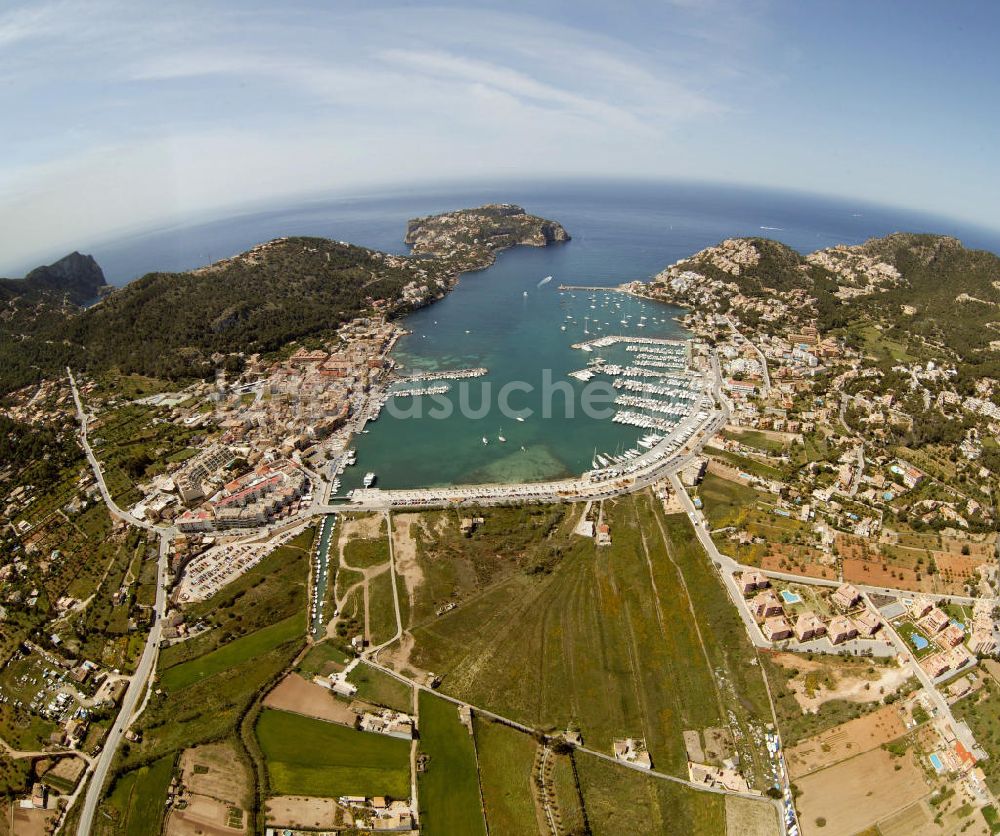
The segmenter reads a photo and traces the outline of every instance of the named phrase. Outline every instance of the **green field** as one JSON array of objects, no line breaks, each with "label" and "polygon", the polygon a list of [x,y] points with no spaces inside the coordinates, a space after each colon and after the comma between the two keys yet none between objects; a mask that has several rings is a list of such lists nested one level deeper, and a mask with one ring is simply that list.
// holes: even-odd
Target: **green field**
[{"label": "green field", "polygon": [[238,734],[238,723],[262,690],[275,683],[305,645],[305,582],[309,545],[314,530],[308,529],[291,543],[278,548],[242,577],[205,602],[184,609],[191,620],[198,617],[215,626],[206,633],[163,650],[158,671],[160,684],[137,722],[143,739],[130,745],[124,761],[125,769],[197,744]]},{"label": "green field", "polygon": [[531,783],[533,762],[538,745],[534,738],[509,726],[484,720],[477,716],[474,723],[476,748],[478,753],[481,789],[490,833],[532,836],[538,833]]},{"label": "green field", "polygon": [[690,522],[685,514],[663,515],[659,506],[640,500],[640,514],[644,527],[652,528],[654,519],[658,531],[665,536],[668,556],[684,580],[691,605],[697,614],[702,648],[714,673],[713,686],[731,719],[740,730],[742,741],[736,743],[748,778],[752,785],[755,772],[759,788],[766,784],[764,775],[766,756],[750,741],[762,738],[763,726],[772,721],[765,683],[756,653],[747,636],[743,623],[695,536]]},{"label": "green field", "polygon": [[202,634],[164,649],[160,657],[160,669],[166,669],[185,661],[202,656],[235,639],[271,626],[296,614],[304,613],[307,607],[306,600],[309,552],[316,529],[311,526],[289,542],[275,549],[256,565],[207,600],[188,604],[184,609],[188,623],[203,621],[213,628]]},{"label": "green field", "polygon": [[746,446],[755,448],[766,452],[779,454],[787,448],[787,443],[781,440],[773,438],[761,431],[749,430],[737,431],[725,430],[720,434],[725,438],[736,441]]},{"label": "green field", "polygon": [[576,760],[588,818],[594,836],[620,836],[626,834],[674,833],[689,836],[726,836],[724,795],[701,792],[579,753]]},{"label": "green field", "polygon": [[411,714],[413,706],[411,687],[392,676],[363,663],[355,667],[348,676],[348,681],[357,686],[358,690],[356,696],[362,700],[406,712]]},{"label": "green field", "polygon": [[384,564],[389,562],[389,549],[387,536],[376,539],[366,539],[358,538],[346,541],[343,551],[344,560],[349,567],[356,569],[368,568]]},{"label": "green field", "polygon": [[203,656],[167,669],[160,675],[159,686],[168,692],[178,690],[260,656],[302,634],[305,629],[304,614],[290,616],[282,621],[227,644]]},{"label": "green field", "polygon": [[397,625],[392,587],[393,580],[391,572],[387,570],[369,580],[369,606],[368,610],[369,620],[368,628],[372,645],[376,646],[388,641],[397,633]]},{"label": "green field", "polygon": [[777,467],[761,462],[756,459],[734,453],[711,446],[706,446],[704,450],[705,454],[717,458],[742,471],[765,479],[780,480],[783,476],[782,471]]},{"label": "green field", "polygon": [[693,619],[675,567],[653,552],[653,532],[648,532],[649,558],[639,529],[635,498],[626,497],[604,508],[612,529],[613,545],[599,551],[589,539],[577,538],[569,544],[550,573],[511,575],[459,608],[413,631],[417,642],[412,659],[423,668],[444,674],[442,690],[532,726],[555,730],[578,724],[588,745],[608,752],[615,737],[644,736],[657,769],[687,774],[681,732],[719,724],[722,715],[711,670],[705,662]]},{"label": "green field", "polygon": [[173,772],[174,758],[163,757],[146,766],[125,773],[118,777],[101,807],[114,819],[110,823],[104,815],[98,815],[95,819],[95,834],[125,834],[129,836],[145,836],[160,832],[167,792]]},{"label": "green field", "polygon": [[347,727],[277,710],[264,709],[255,728],[266,761],[271,793],[275,795],[287,794],[326,797],[337,797],[341,795],[384,796],[404,799],[410,796],[409,741],[354,730]]},{"label": "green field", "polygon": [[423,691],[419,695],[420,750],[429,757],[427,769],[418,775],[418,794],[420,806],[421,831],[429,836],[459,834],[470,836],[486,833],[477,775],[476,752],[473,738],[459,720],[456,705]]},{"label": "green field", "polygon": [[334,670],[341,670],[350,661],[346,654],[338,647],[330,641],[323,641],[312,646],[298,666],[298,671],[307,678],[311,678],[317,675],[325,675]]},{"label": "green field", "polygon": [[755,489],[710,473],[704,477],[697,494],[702,500],[705,515],[712,530],[737,524],[745,519],[747,510],[756,506],[761,494]]}]

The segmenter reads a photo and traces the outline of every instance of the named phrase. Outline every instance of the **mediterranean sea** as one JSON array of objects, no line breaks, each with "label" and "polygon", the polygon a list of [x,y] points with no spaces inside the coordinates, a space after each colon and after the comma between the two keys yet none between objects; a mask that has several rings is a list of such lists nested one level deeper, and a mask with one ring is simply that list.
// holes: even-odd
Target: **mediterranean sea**
[{"label": "mediterranean sea", "polygon": [[[450,417],[394,417],[387,409],[356,441],[358,464],[345,475],[343,491],[357,486],[364,471],[374,471],[382,488],[482,482],[536,481],[589,470],[594,453],[634,446],[644,431],[585,415],[574,397],[572,415],[566,414],[566,396],[555,393],[553,414],[542,416],[543,375],[578,394],[584,384],[567,376],[593,356],[571,347],[572,343],[614,333],[683,339],[686,331],[673,319],[683,311],[613,292],[559,292],[559,284],[612,287],[629,280],[647,279],[671,263],[730,236],[774,237],[804,253],[838,243],[853,244],[898,230],[955,234],[970,246],[998,249],[998,240],[988,232],[887,208],[776,192],[679,183],[556,182],[470,186],[437,191],[431,189],[348,199],[317,199],[228,218],[163,229],[91,249],[111,282],[121,284],[152,270],[186,270],[238,253],[259,242],[283,235],[317,235],[401,254],[407,218],[492,202],[517,202],[531,213],[561,222],[573,240],[544,248],[519,247],[502,253],[490,269],[465,275],[444,299],[407,317],[403,324],[410,333],[394,349],[394,359],[408,370],[486,367],[490,372],[468,386],[470,408],[479,408],[485,383],[493,395],[483,414],[471,416],[456,408]],[[514,381],[532,389],[510,395],[510,408],[533,412],[521,423],[503,415],[495,400],[500,388]],[[454,381],[446,398],[458,407],[459,381]],[[605,359],[619,359],[601,348]]]}]

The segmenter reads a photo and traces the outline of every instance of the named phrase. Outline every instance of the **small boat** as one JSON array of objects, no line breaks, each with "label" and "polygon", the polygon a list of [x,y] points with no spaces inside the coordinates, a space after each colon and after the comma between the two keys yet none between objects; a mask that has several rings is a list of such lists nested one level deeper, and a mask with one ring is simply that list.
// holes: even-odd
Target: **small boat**
[{"label": "small boat", "polygon": [[537,287],[541,287],[551,281],[553,277],[550,275],[544,278],[538,283]]},{"label": "small boat", "polygon": [[486,445],[488,444],[488,440],[486,436],[482,437],[482,442],[485,446]]},{"label": "small boat", "polygon": [[506,443],[506,438],[503,436],[502,431],[502,427],[499,431],[498,436],[498,441],[502,443]]},{"label": "small boat", "polygon": [[524,291],[523,294],[524,297],[526,297],[528,296],[528,292],[526,291]]},{"label": "small boat", "polygon": [[516,420],[523,423],[525,421],[524,417],[518,416],[516,416],[515,419]]},{"label": "small boat", "polygon": [[365,476],[363,480],[363,486],[366,488],[370,488],[375,482],[377,478],[375,472],[368,472]]},{"label": "small boat", "polygon": [[566,331],[566,327],[567,326],[564,325],[560,326],[562,331]]}]

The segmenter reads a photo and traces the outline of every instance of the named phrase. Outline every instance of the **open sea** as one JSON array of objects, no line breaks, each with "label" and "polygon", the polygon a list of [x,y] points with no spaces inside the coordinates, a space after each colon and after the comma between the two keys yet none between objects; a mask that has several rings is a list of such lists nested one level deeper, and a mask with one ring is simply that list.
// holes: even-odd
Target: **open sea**
[{"label": "open sea", "polygon": [[[492,202],[516,202],[529,212],[560,221],[574,240],[545,248],[517,248],[500,254],[493,268],[463,276],[447,298],[408,317],[403,324],[412,333],[397,344],[394,358],[409,370],[487,367],[490,373],[470,387],[469,407],[480,408],[485,383],[493,392],[482,415],[468,416],[456,408],[450,418],[431,418],[424,398],[424,417],[393,417],[387,409],[357,440],[358,464],[344,477],[344,491],[357,486],[364,471],[375,471],[380,487],[542,480],[589,470],[594,453],[632,447],[644,431],[585,416],[575,397],[553,396],[554,414],[541,417],[543,375],[578,394],[584,384],[566,376],[597,354],[613,361],[626,358],[621,349],[586,353],[570,348],[572,343],[614,333],[682,339],[687,333],[674,319],[683,311],[610,292],[559,293],[559,284],[611,287],[629,280],[649,278],[669,264],[730,236],[762,236],[778,239],[804,253],[838,243],[854,244],[895,230],[956,234],[966,245],[1000,251],[1000,235],[949,221],[887,208],[778,192],[667,182],[647,184],[584,181],[472,186],[439,191],[429,189],[350,199],[316,199],[273,209],[165,229],[90,248],[111,283],[121,284],[152,270],[187,270],[238,253],[259,242],[285,235],[323,236],[391,252],[406,252],[402,240],[408,218]],[[510,407],[534,412],[522,423],[503,416],[495,399],[500,388],[513,381],[526,383],[533,391],[512,393]],[[461,387],[454,381],[446,399],[457,407]]]}]

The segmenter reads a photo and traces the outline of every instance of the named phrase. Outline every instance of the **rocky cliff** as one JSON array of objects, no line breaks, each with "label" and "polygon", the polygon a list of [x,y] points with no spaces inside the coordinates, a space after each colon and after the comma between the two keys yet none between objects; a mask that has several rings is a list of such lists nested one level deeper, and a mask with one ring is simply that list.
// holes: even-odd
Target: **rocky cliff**
[{"label": "rocky cliff", "polygon": [[103,272],[93,257],[75,251],[50,265],[35,268],[22,279],[0,279],[0,291],[6,299],[20,296],[33,297],[47,295],[60,296],[76,305],[82,305],[95,300],[107,286]]}]

